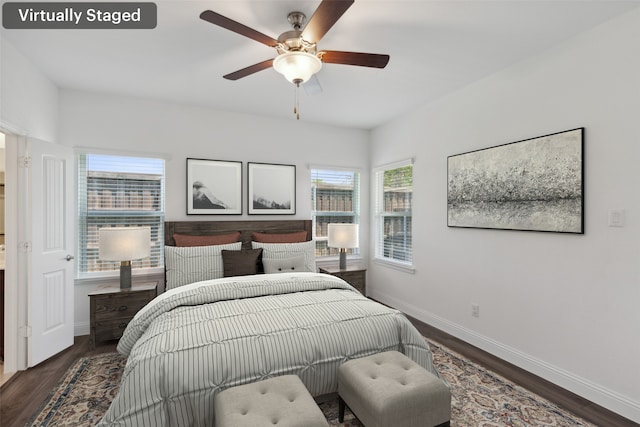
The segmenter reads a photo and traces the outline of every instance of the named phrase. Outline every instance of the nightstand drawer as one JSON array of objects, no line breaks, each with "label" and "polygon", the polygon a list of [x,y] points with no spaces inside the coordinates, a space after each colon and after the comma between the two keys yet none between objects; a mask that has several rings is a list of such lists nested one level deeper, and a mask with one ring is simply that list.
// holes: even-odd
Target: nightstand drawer
[{"label": "nightstand drawer", "polygon": [[107,321],[96,321],[95,338],[96,342],[118,339],[122,337],[123,333],[131,319],[132,318],[125,318],[123,319],[115,319]]},{"label": "nightstand drawer", "polygon": [[347,271],[333,274],[337,276],[349,283],[353,286],[357,288],[364,288],[363,277],[363,273],[354,271],[352,272]]},{"label": "nightstand drawer", "polygon": [[318,270],[322,273],[330,274],[340,278],[344,280],[364,295],[366,295],[366,269],[362,267],[356,266],[349,266],[347,269],[341,270],[339,268],[331,267],[322,267]]},{"label": "nightstand drawer", "polygon": [[126,295],[106,295],[95,298],[95,315],[97,321],[120,318],[131,318],[155,296],[155,291],[153,292],[138,292],[134,294]]}]

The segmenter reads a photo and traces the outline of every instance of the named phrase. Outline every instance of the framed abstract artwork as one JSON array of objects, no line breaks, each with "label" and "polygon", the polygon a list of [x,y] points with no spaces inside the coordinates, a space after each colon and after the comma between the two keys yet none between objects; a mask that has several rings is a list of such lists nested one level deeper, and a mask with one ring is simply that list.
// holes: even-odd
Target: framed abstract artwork
[{"label": "framed abstract artwork", "polygon": [[289,165],[258,163],[248,162],[248,215],[272,215],[295,214],[296,204],[296,170],[295,165]]},{"label": "framed abstract artwork", "polygon": [[584,234],[584,127],[451,156],[447,160],[447,226],[454,227],[518,230]]},{"label": "framed abstract artwork", "polygon": [[242,214],[242,162],[187,158],[187,215],[237,215]]}]

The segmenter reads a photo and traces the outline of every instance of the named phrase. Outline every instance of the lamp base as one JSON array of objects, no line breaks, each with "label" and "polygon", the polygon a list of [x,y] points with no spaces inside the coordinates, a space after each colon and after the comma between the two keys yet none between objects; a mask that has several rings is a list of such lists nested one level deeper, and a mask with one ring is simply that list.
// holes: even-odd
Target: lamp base
[{"label": "lamp base", "polygon": [[342,270],[346,270],[347,266],[347,253],[345,248],[341,248],[340,250],[339,257],[339,269]]},{"label": "lamp base", "polygon": [[131,281],[132,274],[131,273],[131,261],[121,261],[120,272],[120,289],[131,289],[132,286]]}]

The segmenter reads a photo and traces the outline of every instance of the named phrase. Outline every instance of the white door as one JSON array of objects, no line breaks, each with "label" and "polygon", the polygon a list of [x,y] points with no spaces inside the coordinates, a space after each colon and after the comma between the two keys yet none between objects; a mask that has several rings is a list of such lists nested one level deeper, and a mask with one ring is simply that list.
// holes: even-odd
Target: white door
[{"label": "white door", "polygon": [[33,366],[72,345],[74,338],[74,270],[75,262],[72,257],[75,253],[74,232],[75,205],[73,176],[74,172],[73,153],[71,148],[59,145],[30,140],[28,144],[30,148],[31,165],[27,168],[30,172],[30,184],[28,201],[31,213],[31,261],[30,265],[28,322],[31,332],[28,342],[28,367]]}]

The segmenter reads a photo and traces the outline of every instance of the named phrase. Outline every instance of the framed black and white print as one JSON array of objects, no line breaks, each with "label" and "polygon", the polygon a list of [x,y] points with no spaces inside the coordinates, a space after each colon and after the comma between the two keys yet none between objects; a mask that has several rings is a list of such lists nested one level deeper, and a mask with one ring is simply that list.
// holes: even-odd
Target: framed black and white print
[{"label": "framed black and white print", "polygon": [[272,215],[295,214],[296,200],[296,170],[295,165],[289,165],[256,163],[248,162],[248,213],[251,215]]},{"label": "framed black and white print", "polygon": [[242,162],[236,161],[225,161],[187,158],[187,215],[225,215],[242,213]]},{"label": "framed black and white print", "polygon": [[584,234],[584,127],[479,150],[448,157],[447,226],[459,227],[535,231]]}]

